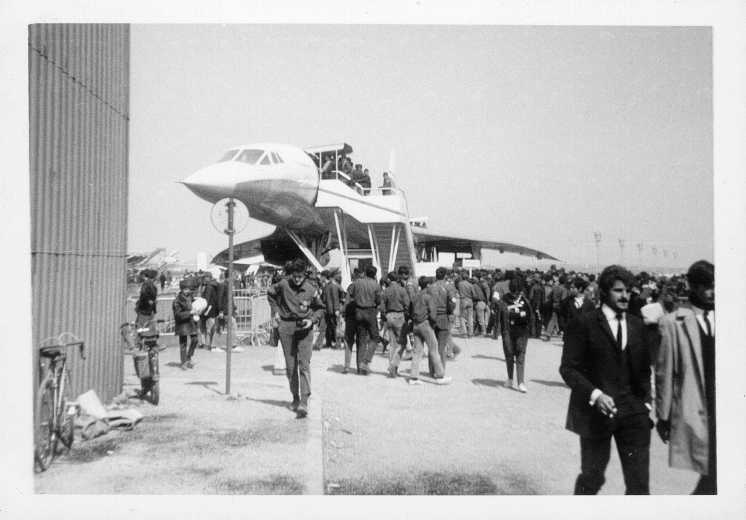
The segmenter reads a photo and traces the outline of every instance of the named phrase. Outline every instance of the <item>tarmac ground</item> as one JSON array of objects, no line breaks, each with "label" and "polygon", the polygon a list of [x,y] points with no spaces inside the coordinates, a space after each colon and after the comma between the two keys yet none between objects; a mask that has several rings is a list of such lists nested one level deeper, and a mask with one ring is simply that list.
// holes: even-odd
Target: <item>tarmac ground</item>
[{"label": "tarmac ground", "polygon": [[[231,394],[225,395],[226,354],[222,351],[196,350],[194,370],[178,368],[178,345],[173,337],[161,338],[168,348],[161,353],[161,401],[157,407],[134,396],[139,385],[130,358],[125,359],[125,390],[128,404],[146,415],[132,431],[113,431],[96,439],[76,442],[71,451],[58,457],[47,472],[35,474],[35,492],[61,494],[417,494],[477,494],[546,495],[571,494],[580,463],[578,436],[564,429],[569,390],[558,375],[562,343],[529,340],[526,375],[528,394],[503,387],[506,375],[501,341],[488,338],[455,339],[463,349],[457,360],[447,363],[447,374],[453,377],[452,385],[407,385],[405,377],[386,378],[387,356],[376,353],[369,376],[342,373],[343,351],[326,349],[312,353],[312,394],[308,418],[298,420],[289,408],[290,396],[285,375],[273,375],[275,347],[249,347],[232,355]],[[698,479],[695,473],[667,468],[668,447],[652,432],[650,467],[651,494],[689,494]],[[614,446],[602,494],[624,494],[624,486],[618,457]],[[410,361],[403,361],[399,373],[406,375]]]}]

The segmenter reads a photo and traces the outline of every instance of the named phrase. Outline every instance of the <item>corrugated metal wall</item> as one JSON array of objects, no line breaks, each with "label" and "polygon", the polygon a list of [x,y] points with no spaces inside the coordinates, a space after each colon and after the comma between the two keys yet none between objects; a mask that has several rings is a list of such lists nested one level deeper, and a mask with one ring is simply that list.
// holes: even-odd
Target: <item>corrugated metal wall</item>
[{"label": "corrugated metal wall", "polygon": [[70,365],[74,396],[92,387],[105,402],[121,391],[123,380],[123,360],[119,339],[119,325],[125,321],[129,95],[129,26],[101,24],[38,24],[29,27],[29,90],[30,116],[32,297],[34,361],[34,375],[38,373],[36,346],[45,338],[68,330],[85,341],[88,349],[88,360],[82,361],[75,354]]}]

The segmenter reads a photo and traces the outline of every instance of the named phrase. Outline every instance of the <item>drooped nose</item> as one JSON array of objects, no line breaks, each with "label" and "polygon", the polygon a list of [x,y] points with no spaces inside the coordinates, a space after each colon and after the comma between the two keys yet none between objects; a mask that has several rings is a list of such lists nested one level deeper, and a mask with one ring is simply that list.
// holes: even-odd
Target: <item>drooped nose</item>
[{"label": "drooped nose", "polygon": [[236,187],[237,183],[246,178],[248,173],[244,167],[240,172],[236,169],[235,165],[227,163],[218,163],[206,167],[199,170],[180,182],[201,198],[213,203],[227,197],[235,196]]}]

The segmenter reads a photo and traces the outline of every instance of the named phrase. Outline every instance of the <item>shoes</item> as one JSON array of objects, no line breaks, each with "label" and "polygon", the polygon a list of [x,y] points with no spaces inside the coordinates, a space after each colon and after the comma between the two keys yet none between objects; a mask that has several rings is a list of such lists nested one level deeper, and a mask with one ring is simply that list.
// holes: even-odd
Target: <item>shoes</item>
[{"label": "shoes", "polygon": [[348,374],[350,369],[350,368],[345,366],[342,370],[342,374]]},{"label": "shoes", "polygon": [[240,353],[244,351],[244,348],[240,346],[236,345],[230,350],[235,353]]},{"label": "shoes", "polygon": [[409,379],[408,384],[411,386],[419,386],[423,385],[423,382],[421,380],[417,379]]},{"label": "shoes", "polygon": [[504,387],[507,389],[513,389],[514,387],[513,381],[511,380],[506,380],[504,384]]},{"label": "shoes", "polygon": [[358,374],[366,376],[368,376],[370,372],[368,367],[363,367],[359,369],[358,370]]},{"label": "shoes", "polygon": [[525,384],[524,383],[520,383],[518,386],[518,390],[522,393],[527,393],[527,388]]},{"label": "shoes", "polygon": [[296,417],[299,419],[305,418],[308,414],[307,405],[301,404],[299,404],[296,410]]},{"label": "shoes", "polygon": [[193,369],[195,365],[192,361],[187,361],[185,364],[186,368],[191,369]]},{"label": "shoes", "polygon": [[186,362],[180,364],[179,367],[182,370],[186,370],[190,367],[188,367]]},{"label": "shoes", "polygon": [[295,412],[298,410],[300,403],[300,401],[294,399],[290,405],[290,409],[294,412]]},{"label": "shoes", "polygon": [[453,379],[449,376],[444,376],[443,378],[439,378],[435,380],[436,384],[441,385],[447,385],[451,383]]},{"label": "shoes", "polygon": [[388,377],[391,378],[396,378],[398,375],[398,368],[392,366],[388,368]]}]

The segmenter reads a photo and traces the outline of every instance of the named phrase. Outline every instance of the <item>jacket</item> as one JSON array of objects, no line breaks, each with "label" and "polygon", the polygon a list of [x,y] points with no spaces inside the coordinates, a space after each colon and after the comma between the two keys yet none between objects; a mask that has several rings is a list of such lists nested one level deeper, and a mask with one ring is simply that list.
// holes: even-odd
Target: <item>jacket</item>
[{"label": "jacket", "polygon": [[207,301],[207,307],[203,315],[209,318],[213,318],[217,316],[220,310],[220,306],[218,296],[218,289],[219,285],[217,281],[211,280],[205,284],[202,297]]},{"label": "jacket", "polygon": [[655,365],[656,395],[656,413],[659,420],[670,421],[671,427],[669,445],[669,463],[671,467],[694,470],[701,474],[708,474],[708,422],[705,391],[702,348],[698,323],[693,310],[687,307],[681,307],[660,319],[659,326],[661,340]]},{"label": "jacket", "polygon": [[318,294],[318,290],[307,280],[303,281],[300,286],[296,286],[287,279],[284,279],[268,288],[267,294],[268,298],[277,312],[281,320],[291,321],[301,319],[310,319],[315,323],[319,322],[323,313],[323,304]]},{"label": "jacket", "polygon": [[342,302],[344,298],[344,292],[340,286],[335,281],[331,281],[326,284],[322,290],[322,298],[325,308],[326,313],[329,315],[333,315],[341,309]]},{"label": "jacket", "polygon": [[650,358],[644,341],[642,320],[626,312],[627,336],[626,355],[628,359],[630,394],[626,409],[621,407],[618,397],[623,389],[622,370],[626,369],[622,362],[624,357],[618,350],[613,334],[602,310],[596,310],[582,315],[568,324],[560,369],[561,376],[571,389],[566,424],[566,428],[584,437],[594,438],[608,435],[610,431],[609,419],[588,403],[592,392],[596,387],[617,402],[620,416],[640,413],[649,414],[646,404],[651,402],[650,372]]},{"label": "jacket", "polygon": [[192,307],[192,296],[186,296],[183,292],[179,292],[173,302],[172,307],[175,323],[175,335],[180,336],[195,335],[197,332],[196,322],[193,321],[191,309]]},{"label": "jacket", "polygon": [[526,305],[528,314],[528,322],[525,326],[512,328],[510,322],[509,306],[515,301],[516,297],[510,293],[506,293],[499,306],[500,320],[500,329],[503,342],[506,349],[512,346],[513,338],[521,336],[528,336],[534,325],[535,316],[533,310],[529,301],[523,293],[519,295],[524,301]]},{"label": "jacket", "polygon": [[157,289],[154,283],[150,280],[147,280],[142,284],[139,297],[136,303],[135,309],[137,313],[147,315],[152,315],[156,313]]},{"label": "jacket", "polygon": [[398,282],[392,282],[382,293],[381,310],[384,312],[408,312],[410,307],[410,300],[407,291]]},{"label": "jacket", "polygon": [[427,288],[432,297],[436,310],[435,322],[434,323],[435,327],[442,330],[450,330],[449,316],[453,314],[457,302],[458,294],[453,286],[447,284],[442,280],[437,280]]}]

